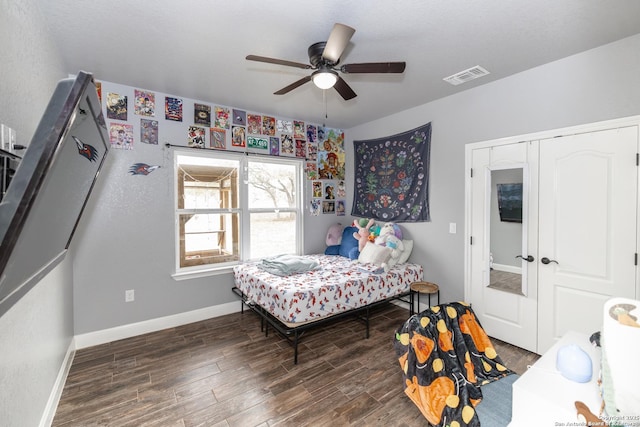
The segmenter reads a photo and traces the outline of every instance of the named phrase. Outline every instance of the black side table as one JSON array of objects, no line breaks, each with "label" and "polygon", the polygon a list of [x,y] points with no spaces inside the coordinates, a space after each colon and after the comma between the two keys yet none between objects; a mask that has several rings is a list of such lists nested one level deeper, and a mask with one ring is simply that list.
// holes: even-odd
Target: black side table
[{"label": "black side table", "polygon": [[410,285],[410,315],[415,314],[414,305],[415,296],[417,295],[418,311],[420,308],[420,294],[428,294],[429,302],[429,306],[431,306],[431,295],[436,293],[437,300],[437,304],[439,304],[439,286],[431,282],[422,281],[414,282]]}]

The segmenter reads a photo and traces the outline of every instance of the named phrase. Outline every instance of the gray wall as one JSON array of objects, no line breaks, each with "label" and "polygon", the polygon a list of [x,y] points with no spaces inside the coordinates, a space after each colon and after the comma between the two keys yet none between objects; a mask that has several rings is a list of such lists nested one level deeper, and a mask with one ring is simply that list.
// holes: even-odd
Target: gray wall
[{"label": "gray wall", "polygon": [[[128,123],[134,125],[134,134],[139,141],[139,117],[133,113],[133,89],[142,89],[156,92],[156,117],[159,121],[159,145],[153,145],[135,142],[132,150],[112,149],[88,205],[77,233],[77,250],[74,259],[74,303],[75,334],[83,334],[233,302],[240,308],[239,298],[231,292],[233,277],[231,273],[177,281],[171,277],[175,267],[173,149],[164,147],[165,143],[183,146],[187,144],[186,126],[193,123],[193,103],[201,101],[184,98],[177,94],[165,94],[150,88],[135,88],[110,82],[102,82],[103,101],[109,92],[128,96]],[[304,218],[304,253],[321,252],[325,249],[325,235],[330,225],[343,217],[322,214]],[[182,97],[184,107],[184,122],[164,121],[162,114],[165,95]],[[138,162],[162,166],[148,176],[132,175],[128,172],[131,165]],[[311,181],[305,179],[305,211],[308,212],[308,198],[311,188]],[[127,289],[135,289],[135,301],[127,303],[124,297]],[[270,240],[269,231],[264,229],[264,238]]]},{"label": "gray wall", "polygon": [[[0,318],[0,412],[3,426],[35,426],[39,423],[73,337],[73,306],[71,261],[68,257]],[[38,9],[32,0],[14,1],[0,0],[0,56],[2,60],[0,84],[0,122],[14,128],[17,133],[17,143],[28,144],[58,80],[66,77],[54,47],[49,44]]]},{"label": "gray wall", "polygon": [[[415,239],[416,245],[410,260],[424,265],[426,279],[439,283],[443,302],[464,299],[464,176],[464,145],[469,143],[640,114],[640,86],[637,81],[640,70],[640,34],[626,39],[570,57],[494,82],[360,126],[348,129],[348,139],[356,140],[385,136],[414,128],[424,123],[432,122],[430,189],[431,222],[405,225],[405,229]],[[448,234],[450,222],[457,223],[457,234]],[[347,183],[353,182],[353,168],[347,170]],[[347,144],[349,158],[353,159],[353,144]]]}]

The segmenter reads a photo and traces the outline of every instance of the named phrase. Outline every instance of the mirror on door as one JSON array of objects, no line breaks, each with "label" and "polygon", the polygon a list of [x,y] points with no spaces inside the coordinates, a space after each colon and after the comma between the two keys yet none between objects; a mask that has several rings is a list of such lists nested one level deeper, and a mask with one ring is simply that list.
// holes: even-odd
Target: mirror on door
[{"label": "mirror on door", "polygon": [[496,168],[490,168],[490,191],[486,193],[491,197],[488,219],[489,237],[489,274],[488,287],[498,290],[522,295],[526,295],[526,263],[533,261],[526,252],[526,210],[524,206],[526,202],[527,184],[525,167]]}]

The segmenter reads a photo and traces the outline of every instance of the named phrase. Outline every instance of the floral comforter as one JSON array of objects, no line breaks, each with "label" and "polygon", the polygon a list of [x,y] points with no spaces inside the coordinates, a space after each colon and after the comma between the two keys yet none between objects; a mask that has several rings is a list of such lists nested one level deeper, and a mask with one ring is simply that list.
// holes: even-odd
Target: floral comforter
[{"label": "floral comforter", "polygon": [[375,274],[365,270],[372,265],[362,264],[338,255],[306,255],[319,263],[319,268],[299,274],[292,274],[284,277],[271,274],[260,267],[260,262],[249,263],[234,267],[235,286],[252,302],[261,306],[278,319],[288,324],[307,322],[363,306],[408,292],[410,284],[423,279],[423,268],[416,264],[397,264],[387,272]]},{"label": "floral comforter", "polygon": [[480,324],[470,306],[464,303],[452,303],[435,306],[411,317],[396,331],[394,346],[403,374],[404,392],[416,405],[431,425],[441,427],[457,425],[462,426],[481,426],[474,408],[483,397],[479,386],[513,373],[503,365],[489,338]]}]

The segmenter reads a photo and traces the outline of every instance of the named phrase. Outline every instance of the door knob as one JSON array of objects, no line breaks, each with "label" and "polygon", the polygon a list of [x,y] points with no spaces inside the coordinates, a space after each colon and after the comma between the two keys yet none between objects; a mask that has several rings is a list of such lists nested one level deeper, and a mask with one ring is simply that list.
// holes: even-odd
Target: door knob
[{"label": "door knob", "polygon": [[519,255],[514,258],[522,258],[524,260],[528,262],[532,262],[534,261],[534,257],[530,255],[529,255],[526,257],[523,256],[523,255]]},{"label": "door knob", "polygon": [[555,260],[550,260],[549,258],[545,257],[544,256],[541,260],[542,263],[545,264],[555,263],[557,264],[559,263]]}]

